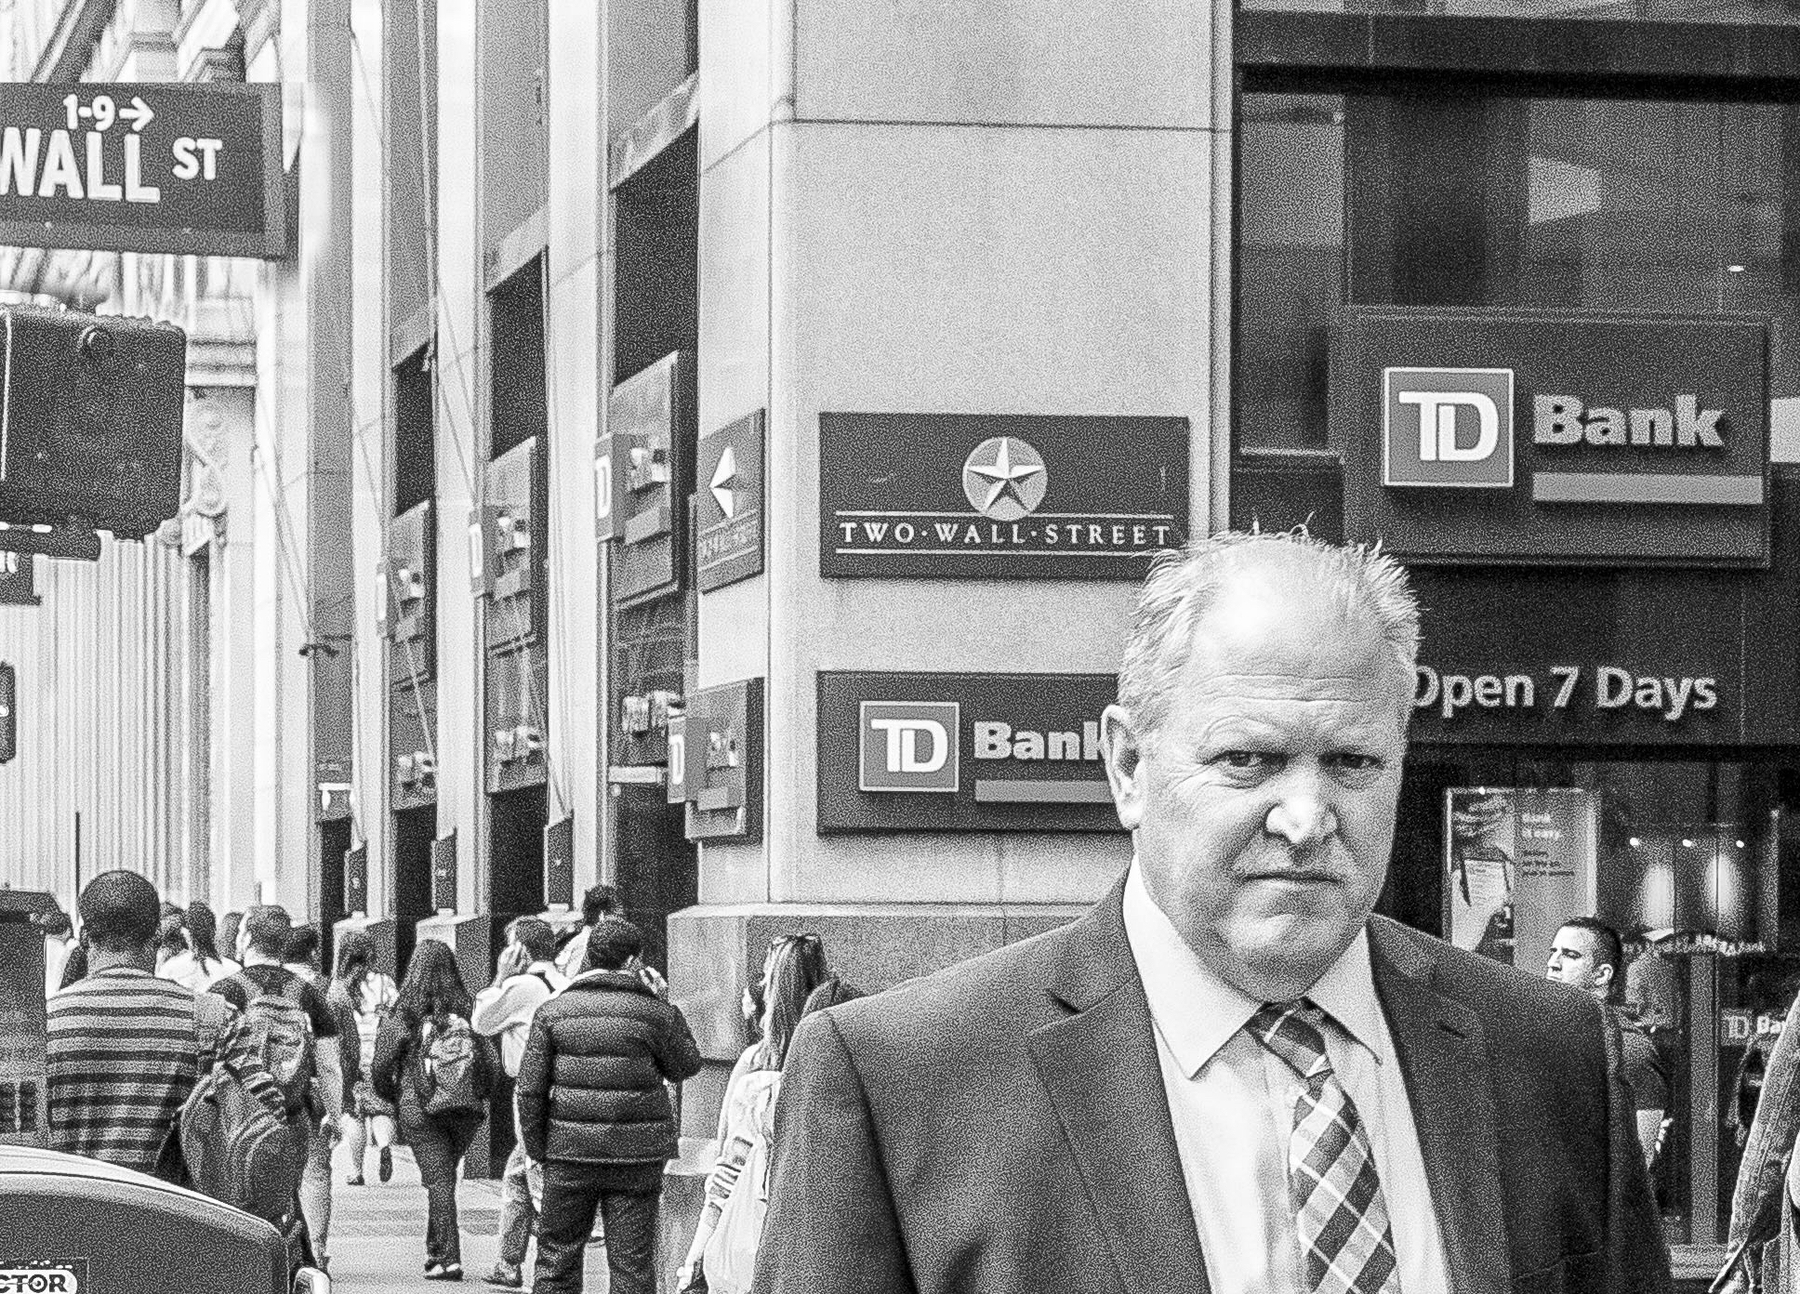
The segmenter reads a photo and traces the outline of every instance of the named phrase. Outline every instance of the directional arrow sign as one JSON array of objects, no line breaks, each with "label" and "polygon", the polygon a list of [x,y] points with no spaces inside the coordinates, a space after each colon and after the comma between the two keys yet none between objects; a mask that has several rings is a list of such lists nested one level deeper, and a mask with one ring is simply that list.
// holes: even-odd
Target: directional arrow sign
[{"label": "directional arrow sign", "polygon": [[735,446],[727,445],[711,477],[710,488],[726,520],[735,517],[736,503],[733,485],[736,480],[736,463]]},{"label": "directional arrow sign", "polygon": [[279,88],[273,85],[57,83],[0,83],[0,245],[278,258],[287,255],[286,205],[283,185]]},{"label": "directional arrow sign", "polygon": [[701,439],[698,467],[701,478],[707,480],[710,488],[697,496],[697,580],[702,593],[714,590],[762,572],[764,557],[763,502],[765,415],[759,410]]},{"label": "directional arrow sign", "polygon": [[141,97],[134,96],[129,107],[118,110],[118,117],[132,122],[133,132],[139,132],[154,119],[155,114]]}]

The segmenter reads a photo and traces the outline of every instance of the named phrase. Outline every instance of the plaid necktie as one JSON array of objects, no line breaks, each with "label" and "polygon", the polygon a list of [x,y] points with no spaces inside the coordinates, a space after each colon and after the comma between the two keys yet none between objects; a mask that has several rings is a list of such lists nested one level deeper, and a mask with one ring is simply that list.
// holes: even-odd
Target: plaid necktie
[{"label": "plaid necktie", "polygon": [[1264,1004],[1247,1025],[1253,1037],[1287,1064],[1307,1086],[1296,1102],[1288,1158],[1289,1185],[1309,1289],[1317,1294],[1399,1294],[1400,1284],[1390,1222],[1367,1135],[1353,1101],[1334,1074],[1321,1031],[1323,1013],[1306,998],[1290,1004]]}]

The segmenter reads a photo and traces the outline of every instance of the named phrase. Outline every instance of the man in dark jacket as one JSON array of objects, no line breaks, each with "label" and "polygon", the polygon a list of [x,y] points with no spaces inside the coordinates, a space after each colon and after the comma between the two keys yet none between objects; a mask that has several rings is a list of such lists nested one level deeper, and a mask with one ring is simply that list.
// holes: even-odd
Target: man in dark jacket
[{"label": "man in dark jacket", "polygon": [[681,1010],[658,998],[631,966],[642,950],[642,933],[628,922],[609,918],[598,923],[587,938],[587,957],[590,968],[535,1012],[520,1069],[516,1095],[521,1137],[529,1157],[544,1164],[544,1191],[534,1289],[539,1294],[577,1294],[582,1289],[584,1248],[598,1207],[604,1219],[612,1294],[654,1294],[657,1225],[664,1166],[677,1150],[677,1126],[665,1082],[680,1082],[696,1074],[702,1066],[697,1046]]}]

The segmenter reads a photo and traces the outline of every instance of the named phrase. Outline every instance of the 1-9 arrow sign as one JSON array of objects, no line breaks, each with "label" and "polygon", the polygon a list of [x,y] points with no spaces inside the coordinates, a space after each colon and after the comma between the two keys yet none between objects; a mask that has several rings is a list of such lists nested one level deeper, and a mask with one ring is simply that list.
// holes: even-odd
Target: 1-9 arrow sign
[{"label": "1-9 arrow sign", "polygon": [[268,85],[82,84],[78,89],[41,83],[0,83],[0,244],[279,258],[288,252],[281,162],[280,105],[276,87]]}]

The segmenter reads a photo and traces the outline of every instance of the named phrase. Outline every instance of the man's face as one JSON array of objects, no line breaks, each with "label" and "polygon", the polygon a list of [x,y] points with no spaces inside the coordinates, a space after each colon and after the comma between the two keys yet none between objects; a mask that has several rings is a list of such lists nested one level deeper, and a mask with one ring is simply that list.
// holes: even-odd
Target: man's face
[{"label": "man's face", "polygon": [[1598,940],[1594,931],[1581,927],[1562,927],[1554,938],[1547,962],[1547,978],[1565,983],[1584,990],[1597,997],[1605,998],[1615,969],[1597,957]]},{"label": "man's face", "polygon": [[1147,891],[1210,971],[1258,1000],[1283,1001],[1300,996],[1341,954],[1363,927],[1383,884],[1392,841],[1404,750],[1403,719],[1411,699],[1410,685],[1372,623],[1324,609],[1324,598],[1280,593],[1241,578],[1197,624],[1191,653],[1173,687],[1165,718],[1147,742],[1119,706],[1106,712],[1108,769],[1121,821],[1132,832]]}]

